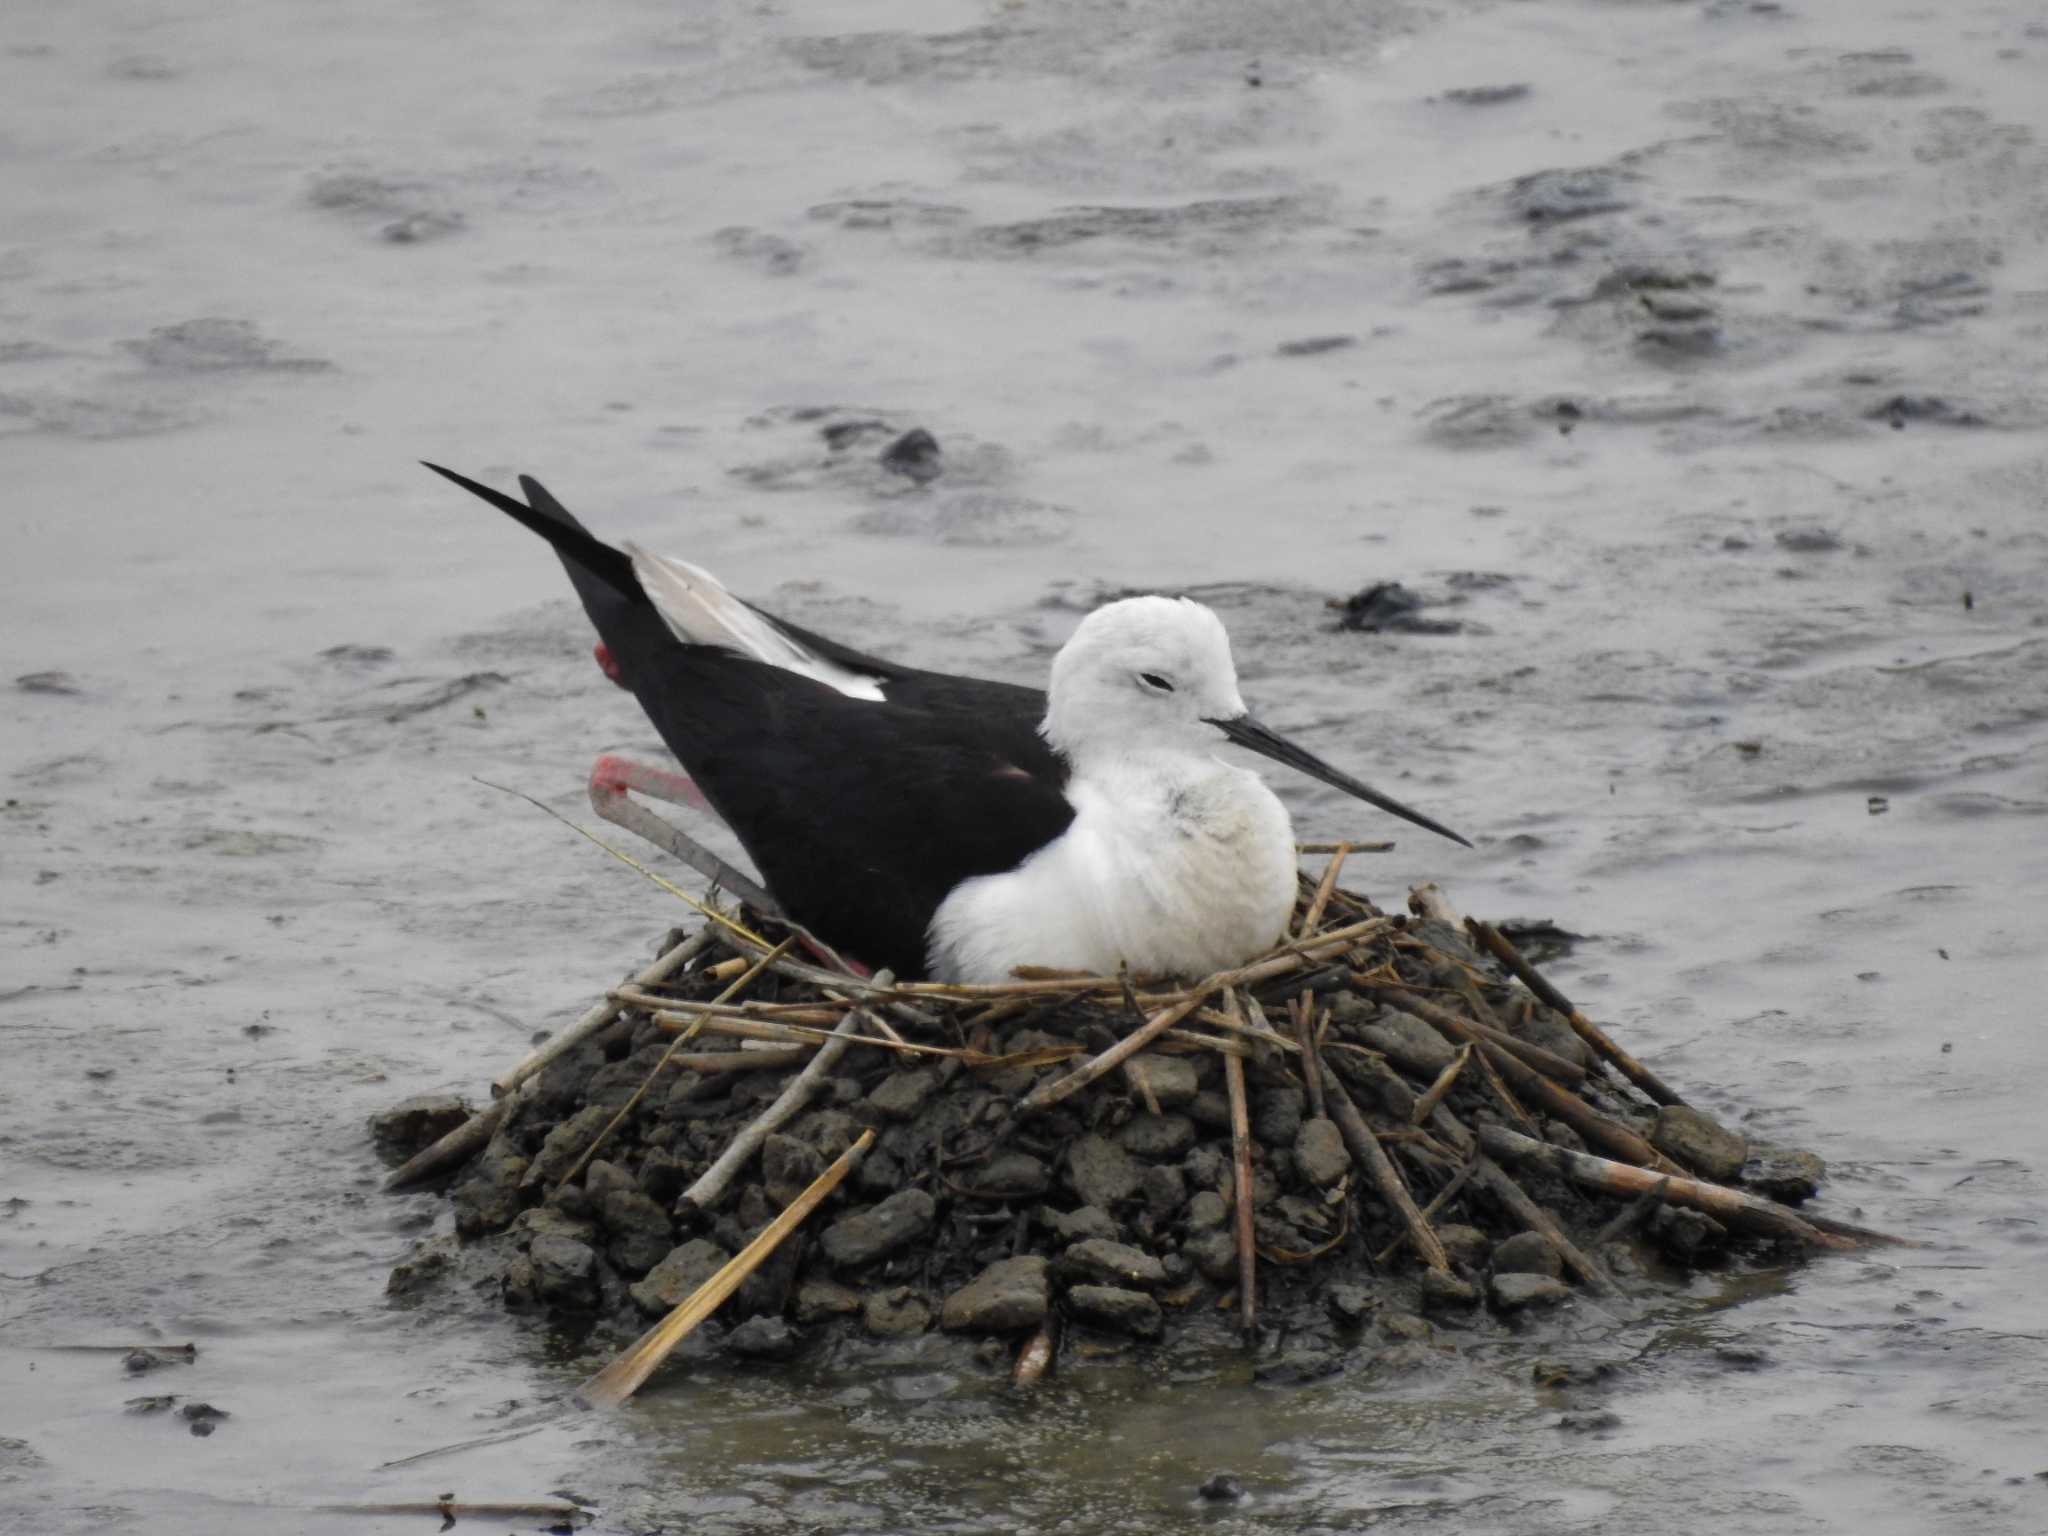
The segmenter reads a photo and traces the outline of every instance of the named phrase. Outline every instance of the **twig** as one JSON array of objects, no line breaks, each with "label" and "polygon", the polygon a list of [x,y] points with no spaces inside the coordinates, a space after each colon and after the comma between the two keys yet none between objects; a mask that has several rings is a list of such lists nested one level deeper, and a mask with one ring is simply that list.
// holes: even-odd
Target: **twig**
[{"label": "twig", "polygon": [[[670,1042],[662,1058],[655,1063],[629,1098],[593,1139],[556,1183],[558,1189],[572,1182],[612,1134],[633,1112],[662,1071],[685,1043],[693,1037],[704,1021],[701,1015],[691,1027]],[[782,942],[772,954],[756,961],[729,984],[716,1001],[722,1003],[729,1002],[758,976],[768,963],[797,942],[797,936],[793,934]]]},{"label": "twig", "polygon": [[[1305,1062],[1314,1063],[1318,1058],[1314,1031],[1311,1021],[1311,1011],[1307,998],[1297,998],[1298,1005],[1294,1025],[1301,1054]],[[1304,1074],[1313,1117],[1319,1119],[1328,1119],[1326,1098],[1320,1072],[1310,1067]]]},{"label": "twig", "polygon": [[[1469,1157],[1462,1162],[1453,1176],[1422,1208],[1422,1215],[1427,1220],[1433,1221],[1438,1212],[1471,1180],[1477,1170],[1477,1160]],[[1404,1229],[1377,1254],[1372,1257],[1371,1263],[1375,1269],[1384,1265],[1404,1245],[1410,1241],[1410,1233]]]},{"label": "twig", "polygon": [[1384,994],[1406,1011],[1459,1041],[1485,1040],[1538,1072],[1575,1086],[1583,1083],[1589,1075],[1581,1065],[1549,1050],[1441,1007],[1400,983],[1386,982],[1364,972],[1353,972],[1353,985]]},{"label": "twig", "polygon": [[1302,842],[1296,844],[1297,853],[1304,855],[1323,855],[1334,854],[1341,848],[1351,852],[1384,852],[1393,851],[1397,845],[1392,841],[1338,842]]},{"label": "twig", "polygon": [[1657,1207],[1663,1203],[1669,1186],[1669,1176],[1658,1178],[1655,1184],[1636,1198],[1595,1234],[1588,1246],[1597,1251],[1633,1229]]},{"label": "twig", "polygon": [[[1495,1099],[1528,1134],[1540,1136],[1540,1129],[1533,1118],[1502,1079],[1501,1074],[1485,1050],[1479,1050],[1476,1055],[1479,1072]],[[1467,1049],[1473,1048],[1468,1042]]]},{"label": "twig", "polygon": [[1335,845],[1328,864],[1297,929],[1298,936],[1305,937],[1314,934],[1334,891],[1345,860],[1351,850],[1352,844],[1341,842]]},{"label": "twig", "polygon": [[1855,1251],[1857,1241],[1822,1231],[1778,1204],[1745,1192],[1691,1178],[1668,1176],[1662,1178],[1639,1168],[1537,1141],[1497,1126],[1481,1126],[1478,1133],[1481,1146],[1494,1157],[1531,1162],[1583,1185],[1616,1195],[1637,1195],[1663,1185],[1663,1198],[1672,1203],[1688,1206],[1735,1226],[1780,1239],[1838,1251]]},{"label": "twig", "polygon": [[592,1407],[616,1407],[630,1397],[688,1334],[723,1303],[781,1243],[845,1178],[873,1143],[876,1133],[869,1128],[738,1254],[610,1364],[583,1383],[577,1394]]},{"label": "twig", "polygon": [[1504,1170],[1482,1151],[1473,1133],[1447,1108],[1439,1106],[1432,1119],[1444,1136],[1472,1158],[1473,1180],[1528,1229],[1545,1236],[1558,1251],[1564,1264],[1599,1295],[1618,1296],[1622,1290],[1604,1268],[1572,1241],[1552,1215],[1528,1195]]},{"label": "twig", "polygon": [[1230,1111],[1235,1202],[1234,1225],[1238,1266],[1241,1327],[1248,1342],[1256,1337],[1256,1265],[1250,1133],[1243,1061],[1226,1056],[1223,1064]]},{"label": "twig", "polygon": [[707,1209],[715,1205],[729,1183],[766,1138],[806,1105],[846,1047],[856,1024],[866,1015],[865,1010],[848,1013],[831,1040],[827,1041],[759,1117],[736,1135],[716,1161],[681,1195],[678,1205]]},{"label": "twig", "polygon": [[1509,940],[1490,924],[1475,918],[1466,918],[1465,928],[1540,999],[1565,1017],[1571,1028],[1604,1059],[1612,1063],[1633,1083],[1661,1106],[1683,1106],[1685,1101],[1576,1008],[1563,994],[1537,972]]},{"label": "twig", "polygon": [[411,1158],[388,1177],[383,1188],[388,1192],[400,1190],[465,1161],[489,1141],[512,1108],[531,1095],[538,1079],[528,1078],[510,1094],[497,1100]]},{"label": "twig", "polygon": [[1400,1175],[1332,1069],[1319,1059],[1306,1065],[1308,1070],[1320,1069],[1329,1108],[1352,1157],[1406,1227],[1419,1255],[1430,1268],[1449,1273],[1451,1264],[1436,1232],[1418,1207]]},{"label": "twig", "polygon": [[[493,1098],[501,1097],[606,1026],[619,1015],[625,1003],[638,1000],[618,997],[616,992],[584,1014],[577,1022],[546,1040],[519,1063],[492,1081]],[[634,988],[658,985],[668,980],[712,944],[717,930],[708,923],[686,937],[631,980]]]},{"label": "twig", "polygon": [[1468,1042],[1460,1047],[1454,1057],[1419,1098],[1409,1116],[1411,1125],[1420,1126],[1443,1101],[1474,1054],[1475,1046]]}]

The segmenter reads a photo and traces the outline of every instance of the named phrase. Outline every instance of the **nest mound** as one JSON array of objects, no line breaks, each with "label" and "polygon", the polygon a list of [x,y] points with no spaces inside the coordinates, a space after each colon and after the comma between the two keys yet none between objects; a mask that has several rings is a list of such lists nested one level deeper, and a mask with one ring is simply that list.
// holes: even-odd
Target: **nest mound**
[{"label": "nest mound", "polygon": [[461,1249],[509,1305],[633,1333],[696,1298],[699,1309],[736,1282],[708,1331],[738,1354],[786,1356],[824,1333],[894,1337],[928,1331],[1027,1338],[1020,1360],[1043,1357],[1062,1325],[1097,1345],[1275,1322],[1332,1346],[1317,1357],[1333,1370],[1368,1320],[1382,1361],[1425,1348],[1427,1313],[1483,1330],[1567,1300],[1577,1287],[1608,1293],[1666,1259],[1690,1267],[1756,1244],[1838,1247],[1869,1233],[1792,1213],[1824,1171],[1812,1153],[1757,1145],[1691,1108],[1572,1008],[1488,924],[1458,923],[1429,886],[1393,915],[1326,879],[1297,908],[1294,939],[1257,961],[1192,986],[1040,974],[992,988],[902,984],[837,975],[793,960],[786,936],[748,916],[671,936],[658,961],[495,1084],[501,1095],[481,1113],[449,1101],[409,1101],[374,1124],[395,1155],[430,1141],[391,1181],[443,1178],[456,1234],[431,1239],[393,1273],[393,1294],[416,1292]]}]

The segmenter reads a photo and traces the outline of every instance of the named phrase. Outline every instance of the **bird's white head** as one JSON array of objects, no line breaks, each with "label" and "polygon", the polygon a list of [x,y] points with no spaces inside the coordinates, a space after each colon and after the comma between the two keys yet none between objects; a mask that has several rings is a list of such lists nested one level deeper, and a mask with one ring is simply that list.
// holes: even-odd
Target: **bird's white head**
[{"label": "bird's white head", "polygon": [[1185,598],[1142,596],[1115,601],[1090,613],[1058,653],[1051,669],[1048,710],[1041,731],[1050,744],[1072,759],[1147,750],[1211,750],[1220,743],[1213,721],[1245,715],[1227,634],[1221,620],[1209,607]]}]

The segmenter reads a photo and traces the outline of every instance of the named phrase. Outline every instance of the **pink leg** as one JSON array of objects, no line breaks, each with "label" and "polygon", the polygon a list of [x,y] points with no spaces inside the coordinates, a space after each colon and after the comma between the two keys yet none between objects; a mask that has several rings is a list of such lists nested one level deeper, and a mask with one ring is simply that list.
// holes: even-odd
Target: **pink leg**
[{"label": "pink leg", "polygon": [[601,641],[594,644],[593,653],[598,665],[605,675],[616,685],[623,689],[627,687],[623,679],[618,664],[607,646]]},{"label": "pink leg", "polygon": [[[597,759],[591,770],[590,789],[594,806],[600,794],[620,797],[630,790],[675,804],[685,805],[715,816],[716,812],[702,793],[686,775],[607,753]],[[598,814],[605,814],[601,806]]]}]

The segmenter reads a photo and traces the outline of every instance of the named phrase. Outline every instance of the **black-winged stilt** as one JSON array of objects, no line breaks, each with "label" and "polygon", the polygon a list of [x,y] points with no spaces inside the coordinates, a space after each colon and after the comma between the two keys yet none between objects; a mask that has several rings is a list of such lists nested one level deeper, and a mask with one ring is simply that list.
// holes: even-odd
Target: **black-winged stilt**
[{"label": "black-winged stilt", "polygon": [[1054,659],[1049,692],[900,666],[848,648],[741,602],[698,567],[598,541],[533,478],[521,476],[526,503],[431,463],[427,466],[539,533],[556,549],[600,637],[599,659],[616,682],[632,691],[705,800],[739,837],[784,913],[846,954],[905,976],[1000,982],[1023,963],[1102,973],[1205,974],[1242,962],[1281,936],[1296,899],[1296,859],[1289,815],[1260,777],[1213,755],[1226,739],[1462,844],[1460,835],[1357,781],[1265,727],[1243,705],[1225,627],[1211,609],[1187,599],[1137,596],[1090,613]]}]

